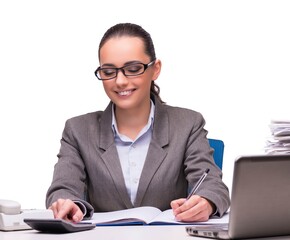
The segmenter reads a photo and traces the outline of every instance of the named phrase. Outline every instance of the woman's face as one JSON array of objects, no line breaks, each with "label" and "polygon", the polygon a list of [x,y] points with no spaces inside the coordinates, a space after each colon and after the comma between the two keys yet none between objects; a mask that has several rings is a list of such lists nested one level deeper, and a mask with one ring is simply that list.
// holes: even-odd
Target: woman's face
[{"label": "woman's face", "polygon": [[[123,72],[119,70],[116,77],[112,79],[103,81],[103,85],[106,93],[113,103],[114,102],[118,108],[128,110],[139,109],[148,104],[149,103],[151,82],[157,79],[159,75],[161,64],[159,60],[156,60],[156,62],[147,68],[143,74],[136,76],[124,76]],[[136,37],[123,36],[121,37],[115,37],[108,40],[100,50],[100,63],[102,68],[107,67],[120,68],[129,65],[133,62],[148,64],[150,61],[150,57],[145,53],[144,44],[141,39]]]}]

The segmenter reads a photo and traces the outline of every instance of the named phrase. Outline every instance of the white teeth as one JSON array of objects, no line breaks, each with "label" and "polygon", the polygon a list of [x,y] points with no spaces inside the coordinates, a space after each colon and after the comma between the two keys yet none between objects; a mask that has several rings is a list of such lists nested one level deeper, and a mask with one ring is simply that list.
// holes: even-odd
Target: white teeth
[{"label": "white teeth", "polygon": [[124,96],[128,95],[133,91],[121,91],[123,92],[118,92],[119,95]]}]

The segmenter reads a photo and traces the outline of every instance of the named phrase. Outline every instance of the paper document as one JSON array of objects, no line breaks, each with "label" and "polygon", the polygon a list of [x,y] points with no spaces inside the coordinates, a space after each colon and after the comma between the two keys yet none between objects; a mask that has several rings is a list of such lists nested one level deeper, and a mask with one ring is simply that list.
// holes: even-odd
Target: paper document
[{"label": "paper document", "polygon": [[171,224],[178,225],[183,224],[188,224],[192,225],[193,224],[197,225],[206,224],[227,224],[229,220],[227,212],[222,218],[214,217],[210,218],[207,222],[182,222],[176,221],[171,208],[163,212],[157,208],[153,207],[139,207],[137,208],[127,209],[118,211],[94,213],[92,219],[83,221],[83,222],[87,222],[95,224],[100,226],[105,225],[135,225],[133,224],[142,225],[166,225]]}]

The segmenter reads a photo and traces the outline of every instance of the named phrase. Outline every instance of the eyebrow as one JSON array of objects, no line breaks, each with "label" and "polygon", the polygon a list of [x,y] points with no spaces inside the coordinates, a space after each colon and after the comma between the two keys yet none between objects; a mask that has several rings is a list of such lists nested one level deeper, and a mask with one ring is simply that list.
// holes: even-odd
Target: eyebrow
[{"label": "eyebrow", "polygon": [[[124,63],[122,67],[128,66],[129,65],[139,63],[143,63],[141,61],[137,60],[132,60],[134,61],[129,61],[125,63]],[[106,63],[100,66],[103,68],[104,67],[109,67],[116,68],[116,66],[114,64]]]}]

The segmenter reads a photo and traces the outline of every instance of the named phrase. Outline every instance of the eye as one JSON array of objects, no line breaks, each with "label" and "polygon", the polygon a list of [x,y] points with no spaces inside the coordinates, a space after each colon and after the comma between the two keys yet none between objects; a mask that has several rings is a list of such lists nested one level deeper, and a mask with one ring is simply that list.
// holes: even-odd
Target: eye
[{"label": "eye", "polygon": [[144,66],[141,64],[134,64],[132,65],[126,66],[124,69],[126,73],[126,74],[130,75],[134,74],[138,74],[143,72]]},{"label": "eye", "polygon": [[101,69],[101,72],[100,70],[101,75],[108,77],[113,76],[115,75],[116,71],[115,69],[111,68],[103,68],[105,69]]}]

